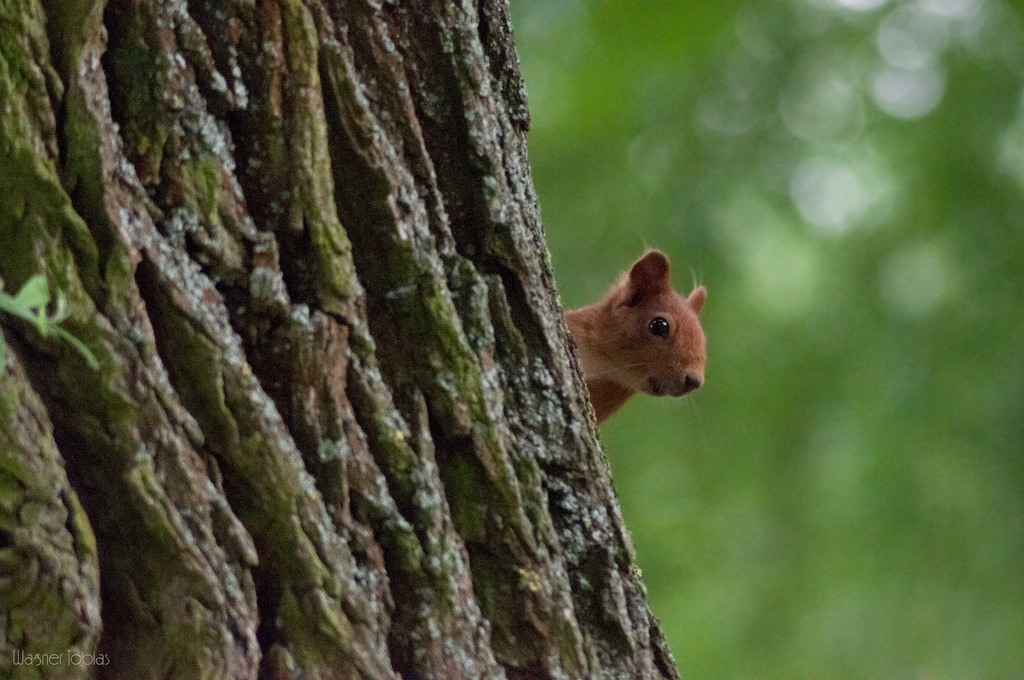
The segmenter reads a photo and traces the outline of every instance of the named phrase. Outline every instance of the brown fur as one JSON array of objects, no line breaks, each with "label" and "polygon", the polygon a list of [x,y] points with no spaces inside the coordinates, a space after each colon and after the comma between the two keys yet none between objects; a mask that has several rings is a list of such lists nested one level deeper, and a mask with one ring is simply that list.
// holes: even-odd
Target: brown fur
[{"label": "brown fur", "polygon": [[[578,349],[591,399],[598,421],[602,422],[616,411],[635,393],[642,392],[656,396],[682,396],[703,385],[706,356],[705,337],[697,316],[704,306],[707,294],[704,286],[697,286],[686,298],[671,288],[669,259],[660,251],[650,251],[638,260],[627,273],[623,274],[602,299],[591,305],[565,312],[568,326]],[[668,331],[660,336],[652,330],[652,321],[658,316],[668,322]],[[654,327],[663,330],[664,326],[658,321]]]}]

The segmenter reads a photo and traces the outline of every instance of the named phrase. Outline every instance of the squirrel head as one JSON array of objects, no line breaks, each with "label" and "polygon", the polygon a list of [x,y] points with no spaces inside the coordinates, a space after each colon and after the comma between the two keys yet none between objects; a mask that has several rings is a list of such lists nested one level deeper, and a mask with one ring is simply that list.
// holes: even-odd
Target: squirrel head
[{"label": "squirrel head", "polygon": [[708,296],[704,286],[696,286],[686,297],[671,288],[669,257],[653,249],[644,255],[619,280],[604,298],[611,323],[606,326],[609,336],[602,339],[602,347],[616,355],[604,357],[610,370],[608,377],[625,387],[656,396],[681,396],[703,385],[706,359],[705,337],[698,318]]}]

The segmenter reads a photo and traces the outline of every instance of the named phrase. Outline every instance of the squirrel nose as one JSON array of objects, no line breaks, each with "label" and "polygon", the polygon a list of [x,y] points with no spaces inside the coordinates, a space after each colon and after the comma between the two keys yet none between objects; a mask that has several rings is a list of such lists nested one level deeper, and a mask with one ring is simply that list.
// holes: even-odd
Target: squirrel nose
[{"label": "squirrel nose", "polygon": [[700,377],[689,374],[685,376],[683,394],[691,392],[701,387],[703,383]]}]

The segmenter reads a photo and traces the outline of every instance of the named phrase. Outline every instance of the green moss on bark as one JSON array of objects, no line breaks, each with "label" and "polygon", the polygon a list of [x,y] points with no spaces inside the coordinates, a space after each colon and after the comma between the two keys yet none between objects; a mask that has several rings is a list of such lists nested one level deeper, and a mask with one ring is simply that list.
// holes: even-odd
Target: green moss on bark
[{"label": "green moss on bark", "polygon": [[100,632],[99,573],[95,541],[89,521],[67,479],[44,406],[30,386],[15,351],[11,351],[5,365],[0,367],[0,600],[3,604],[4,623],[0,627],[0,674],[13,674],[15,654],[86,654],[94,653]]}]

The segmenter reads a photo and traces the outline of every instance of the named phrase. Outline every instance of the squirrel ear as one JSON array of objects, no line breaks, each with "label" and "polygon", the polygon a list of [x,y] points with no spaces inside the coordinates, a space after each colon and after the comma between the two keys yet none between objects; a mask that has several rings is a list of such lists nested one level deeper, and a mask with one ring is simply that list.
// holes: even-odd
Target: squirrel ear
[{"label": "squirrel ear", "polygon": [[687,298],[687,301],[695,313],[699,314],[701,311],[706,301],[707,295],[706,288],[702,285],[695,287],[694,289]]},{"label": "squirrel ear", "polygon": [[671,290],[669,261],[667,256],[656,250],[652,250],[639,259],[632,267],[629,273],[626,289],[627,293],[624,302],[627,306],[633,306],[639,303],[644,298]]}]

